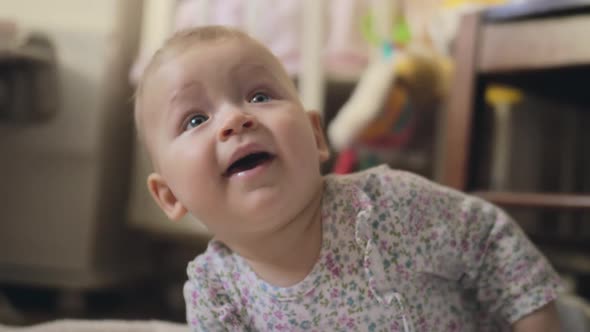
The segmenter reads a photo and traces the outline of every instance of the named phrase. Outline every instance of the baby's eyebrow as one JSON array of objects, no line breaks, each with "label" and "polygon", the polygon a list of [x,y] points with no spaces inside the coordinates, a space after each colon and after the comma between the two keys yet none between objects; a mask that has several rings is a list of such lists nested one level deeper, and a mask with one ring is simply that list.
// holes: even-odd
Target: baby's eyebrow
[{"label": "baby's eyebrow", "polygon": [[[268,85],[272,86],[276,91],[280,91],[286,95],[290,95],[294,98],[298,98],[296,89],[290,79],[282,70],[271,63],[259,64],[261,63],[240,63],[231,68],[231,75],[234,75],[244,81],[244,76],[249,80],[254,77],[257,80],[265,81]],[[249,74],[255,71],[255,75]]]},{"label": "baby's eyebrow", "polygon": [[202,83],[197,81],[189,81],[181,86],[181,87],[175,90],[172,94],[169,101],[170,104],[173,104],[179,100],[187,90],[190,90],[192,96],[193,95],[197,94],[200,98],[204,95],[205,91],[204,87]]},{"label": "baby's eyebrow", "polygon": [[178,88],[174,90],[168,100],[168,111],[164,113],[166,114],[166,118],[174,119],[185,111],[189,108],[189,103],[195,103],[196,100],[203,101],[201,100],[206,100],[206,91],[203,84],[198,81],[188,81],[182,85]]},{"label": "baby's eyebrow", "polygon": [[258,75],[262,74],[266,74],[274,80],[278,80],[278,78],[273,71],[273,70],[266,65],[259,63],[239,63],[234,66],[230,69],[230,73],[233,74],[238,75],[250,72],[251,71],[256,71]]}]

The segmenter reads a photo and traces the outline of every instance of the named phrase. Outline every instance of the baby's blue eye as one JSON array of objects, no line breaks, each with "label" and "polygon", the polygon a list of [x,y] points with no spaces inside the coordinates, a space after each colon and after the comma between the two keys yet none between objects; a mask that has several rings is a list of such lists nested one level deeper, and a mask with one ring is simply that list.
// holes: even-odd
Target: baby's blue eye
[{"label": "baby's blue eye", "polygon": [[264,93],[259,92],[255,94],[254,94],[252,98],[250,99],[250,103],[262,103],[269,102],[272,98],[266,94]]},{"label": "baby's blue eye", "polygon": [[198,114],[189,118],[189,119],[186,125],[185,130],[186,130],[197,127],[198,126],[207,121],[210,118],[207,116],[202,114]]}]

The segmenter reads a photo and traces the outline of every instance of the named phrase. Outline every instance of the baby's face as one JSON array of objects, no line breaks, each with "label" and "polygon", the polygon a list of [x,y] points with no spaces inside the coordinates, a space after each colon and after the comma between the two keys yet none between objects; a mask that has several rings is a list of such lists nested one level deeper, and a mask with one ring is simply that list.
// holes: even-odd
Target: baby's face
[{"label": "baby's face", "polygon": [[143,91],[143,125],[148,147],[157,171],[148,180],[150,189],[165,212],[174,220],[188,210],[206,224],[213,233],[219,236],[269,231],[294,218],[310,201],[321,184],[320,162],[328,157],[317,115],[305,112],[292,85],[277,60],[259,46],[249,41],[236,39],[197,45],[178,54],[155,71]]}]

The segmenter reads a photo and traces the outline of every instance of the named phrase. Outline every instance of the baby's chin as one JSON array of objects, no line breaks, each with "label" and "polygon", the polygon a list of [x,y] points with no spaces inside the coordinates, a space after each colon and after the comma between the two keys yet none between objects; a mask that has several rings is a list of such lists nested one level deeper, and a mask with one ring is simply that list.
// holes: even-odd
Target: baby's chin
[{"label": "baby's chin", "polygon": [[222,239],[244,239],[261,236],[266,236],[286,226],[291,220],[285,216],[270,215],[258,214],[259,215],[254,215],[238,217],[232,217],[222,218],[208,225],[208,229],[212,232],[215,238]]},{"label": "baby's chin", "polygon": [[231,233],[240,232],[245,235],[268,234],[284,227],[293,221],[302,211],[306,207],[298,207],[291,204],[286,206],[277,204],[262,204],[260,205],[248,206],[233,212],[232,216],[228,216],[224,218],[220,218]]},{"label": "baby's chin", "polygon": [[307,206],[307,201],[298,204],[296,199],[289,200],[289,197],[278,197],[275,195],[271,197],[258,197],[258,200],[251,200],[249,204],[245,202],[237,212],[235,218],[238,224],[247,224],[250,230],[257,229],[261,231],[266,231],[283,227],[285,224],[289,223],[297,217]]},{"label": "baby's chin", "polygon": [[272,186],[260,188],[250,192],[230,196],[228,200],[214,211],[207,207],[204,211],[212,222],[211,229],[215,228],[223,232],[227,231],[232,233],[239,232],[254,234],[255,233],[267,233],[279,229],[296,220],[298,216],[305,214],[306,210],[318,205],[312,203],[316,200],[321,200],[320,189],[323,183],[321,177],[317,187],[310,185],[305,188],[295,188],[284,186]]}]

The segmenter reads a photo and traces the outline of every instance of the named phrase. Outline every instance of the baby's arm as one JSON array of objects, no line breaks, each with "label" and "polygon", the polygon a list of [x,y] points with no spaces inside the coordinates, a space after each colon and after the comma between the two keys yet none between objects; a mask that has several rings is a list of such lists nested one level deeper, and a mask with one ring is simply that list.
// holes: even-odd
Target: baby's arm
[{"label": "baby's arm", "polygon": [[223,286],[223,282],[218,275],[214,257],[212,258],[206,253],[189,263],[187,270],[188,280],[185,284],[183,292],[186,305],[186,318],[191,331],[197,332],[238,331],[243,331],[248,329],[243,325],[239,318],[238,313],[227,291]]},{"label": "baby's arm", "polygon": [[561,331],[557,310],[554,303],[550,303],[517,321],[513,324],[512,328],[514,332],[556,332]]},{"label": "baby's arm", "polygon": [[458,232],[454,235],[470,242],[470,246],[478,249],[462,252],[461,258],[466,267],[467,280],[472,279],[467,284],[473,285],[477,290],[478,298],[488,311],[496,314],[510,322],[514,331],[560,331],[558,317],[554,302],[559,288],[559,278],[548,262],[517,225],[504,211],[488,203],[474,197],[464,196],[459,205],[460,224],[457,228]]},{"label": "baby's arm", "polygon": [[470,246],[478,249],[462,252],[461,259],[465,264],[468,284],[475,286],[479,300],[489,312],[497,314],[511,323],[514,331],[559,331],[557,315],[554,303],[559,287],[558,276],[548,262],[517,225],[504,211],[488,203],[474,197],[464,196],[460,206],[461,215],[458,236],[470,242]]},{"label": "baby's arm", "polygon": [[560,286],[558,276],[545,258],[526,236],[517,224],[502,210],[491,204],[480,199],[433,183],[425,179],[404,173],[395,172],[391,175],[397,186],[391,188],[399,197],[406,197],[405,191],[409,190],[412,197],[410,201],[409,224],[417,234],[418,240],[429,236],[429,232],[436,234],[435,241],[431,241],[431,246],[437,250],[428,256],[438,257],[430,262],[425,258],[425,264],[433,264],[429,268],[440,274],[456,278],[462,287],[473,291],[482,310],[507,322],[517,331],[553,331],[557,323],[557,316],[553,303],[557,297]]},{"label": "baby's arm", "polygon": [[185,284],[184,289],[184,295],[186,306],[186,318],[191,331],[196,332],[219,331],[226,331],[226,329],[222,326],[218,316],[213,309],[217,304],[208,296],[211,290],[197,281],[189,279]]}]

